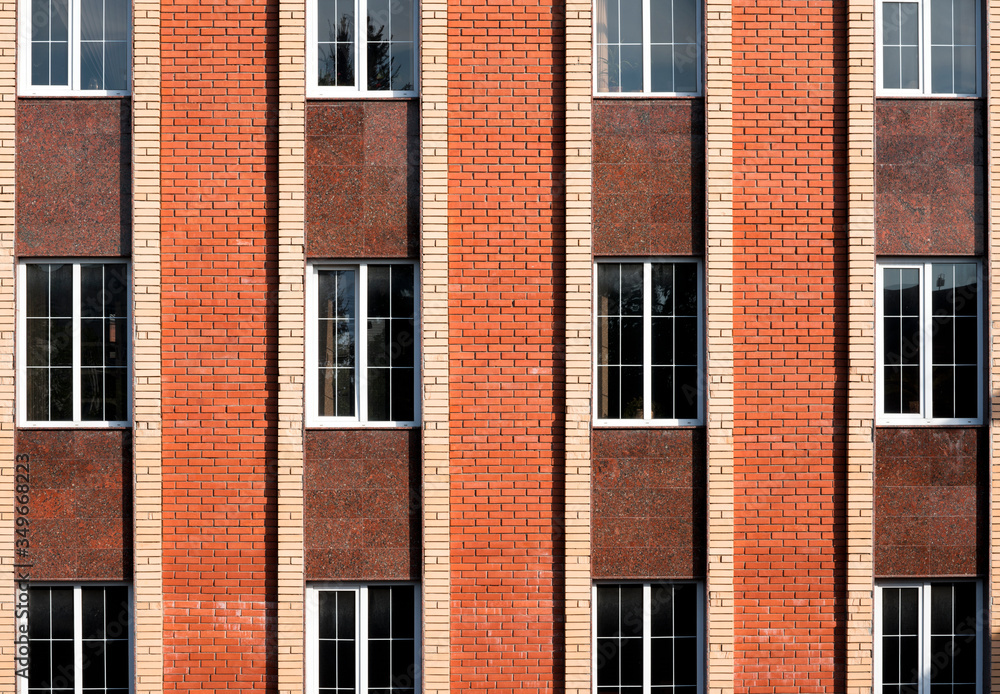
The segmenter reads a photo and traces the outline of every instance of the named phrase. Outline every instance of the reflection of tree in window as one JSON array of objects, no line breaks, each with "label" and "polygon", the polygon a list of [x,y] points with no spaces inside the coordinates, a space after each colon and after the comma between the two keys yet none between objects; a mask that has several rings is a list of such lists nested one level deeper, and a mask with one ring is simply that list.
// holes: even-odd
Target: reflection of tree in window
[{"label": "reflection of tree in window", "polygon": [[332,22],[328,24],[328,43],[321,42],[319,49],[319,85],[324,86],[353,86],[354,84],[353,18],[343,13],[335,28]]},{"label": "reflection of tree in window", "polygon": [[392,54],[392,44],[393,36],[385,37],[386,28],[383,23],[376,31],[369,16],[367,26],[368,89],[379,91],[395,90],[402,91],[409,91],[413,89],[412,80],[400,85],[400,73],[403,67]]}]

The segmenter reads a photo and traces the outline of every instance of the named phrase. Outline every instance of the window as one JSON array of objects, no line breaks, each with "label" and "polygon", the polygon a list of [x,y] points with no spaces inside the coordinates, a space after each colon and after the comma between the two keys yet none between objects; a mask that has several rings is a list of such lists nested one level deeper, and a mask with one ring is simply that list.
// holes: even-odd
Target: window
[{"label": "window", "polygon": [[[310,97],[360,96],[416,96],[418,92],[418,54],[417,50],[418,16],[416,0],[310,0],[307,4],[307,24],[309,35],[307,46],[307,81]],[[364,17],[365,29],[359,29],[357,18]]]},{"label": "window", "polygon": [[306,392],[309,420],[312,425],[361,424],[415,426],[419,419],[419,370],[417,366],[418,333],[415,265],[410,262],[380,262],[349,265],[312,265],[308,278],[307,375]]},{"label": "window", "polygon": [[76,93],[95,96],[128,94],[130,88],[131,4],[125,0],[20,0],[20,92],[25,95],[63,95]]},{"label": "window", "polygon": [[355,585],[310,587],[306,594],[307,666],[307,693],[312,694],[345,694],[356,692],[363,694],[418,694],[420,678],[419,663],[419,605],[414,584]]},{"label": "window", "polygon": [[127,425],[130,418],[129,361],[130,328],[129,321],[129,276],[126,262],[25,262],[20,265],[19,282],[20,309],[19,314],[19,398],[21,423],[25,425],[92,426]]},{"label": "window", "polygon": [[886,262],[879,265],[877,276],[877,310],[879,318],[876,347],[878,356],[877,397],[880,423],[915,424],[976,424],[980,422],[982,407],[982,332],[979,295],[980,267],[974,260],[916,262]]},{"label": "window", "polygon": [[63,585],[59,586],[33,586],[28,589],[29,600],[27,613],[28,649],[27,677],[18,676],[20,691],[24,694],[126,694],[131,691],[132,675],[130,599],[128,587],[123,585]]},{"label": "window", "polygon": [[694,95],[700,93],[701,71],[700,15],[702,10],[698,0],[595,0],[595,94],[630,94]]},{"label": "window", "polygon": [[597,300],[596,305],[596,413],[598,422],[619,424],[700,424],[702,417],[702,347],[700,297],[700,268],[696,261],[626,261],[622,262],[599,262],[596,267]]},{"label": "window", "polygon": [[594,665],[596,694],[697,694],[702,691],[703,647],[703,600],[700,585],[691,582],[599,584],[595,587],[595,603],[596,607]]},{"label": "window", "polygon": [[980,9],[977,0],[881,0],[877,5],[881,29],[878,33],[880,64],[877,71],[879,91],[883,95],[915,95],[978,96],[981,68],[980,49]]},{"label": "window", "polygon": [[978,694],[981,690],[982,654],[982,599],[977,581],[960,581],[956,582],[906,582],[877,584],[875,594],[875,694]]}]

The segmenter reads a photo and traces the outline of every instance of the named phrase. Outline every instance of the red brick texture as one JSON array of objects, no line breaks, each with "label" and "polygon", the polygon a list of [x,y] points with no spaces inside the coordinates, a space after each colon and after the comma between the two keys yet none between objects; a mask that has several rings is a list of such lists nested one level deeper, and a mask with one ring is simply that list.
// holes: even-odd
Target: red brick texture
[{"label": "red brick texture", "polygon": [[734,283],[735,691],[762,694],[844,691],[845,549],[845,447],[847,367],[846,5],[831,0],[739,1],[733,6]]},{"label": "red brick texture", "polygon": [[232,693],[276,690],[276,558],[277,232],[277,3],[237,1],[224,4],[169,0],[161,6],[162,74],[162,312],[164,685],[166,689]]},{"label": "red brick texture", "polygon": [[502,0],[488,5],[478,0],[452,0],[448,6],[449,291],[451,502],[451,690],[560,691],[563,665],[563,518],[564,326],[565,283],[563,191],[564,98],[562,94],[564,50],[563,6],[550,0]]}]

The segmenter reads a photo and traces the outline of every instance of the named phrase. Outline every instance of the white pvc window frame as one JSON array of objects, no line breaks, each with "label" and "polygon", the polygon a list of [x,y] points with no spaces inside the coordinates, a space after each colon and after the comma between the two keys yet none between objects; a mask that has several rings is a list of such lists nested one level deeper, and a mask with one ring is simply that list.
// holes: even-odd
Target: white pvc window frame
[{"label": "white pvc window frame", "polygon": [[412,1],[413,31],[413,72],[414,90],[369,90],[367,86],[367,23],[368,5],[367,0],[353,0],[355,21],[353,46],[354,50],[355,86],[322,86],[318,84],[319,76],[318,64],[319,48],[319,19],[318,0],[306,0],[306,98],[394,98],[415,97],[419,95],[420,87],[420,11],[419,0],[400,0],[405,2]]},{"label": "white pvc window frame", "polygon": [[[984,407],[983,346],[983,264],[977,259],[957,257],[943,257],[916,260],[890,259],[878,261],[876,265],[876,424],[883,425],[918,426],[925,425],[978,425],[982,423]],[[952,264],[975,264],[977,269],[977,365],[977,418],[936,418],[932,416],[932,376],[933,360],[931,296],[933,289],[929,280],[932,266],[937,263]],[[922,340],[919,365],[920,377],[920,412],[912,414],[888,413],[884,412],[885,375],[884,352],[884,272],[888,269],[917,269],[920,277],[920,303],[919,314]]]},{"label": "white pvc window frame", "polygon": [[[306,275],[306,323],[305,338],[306,380],[305,385],[306,425],[312,427],[369,427],[378,428],[419,426],[421,418],[420,382],[421,377],[420,290],[419,264],[411,260],[370,260],[368,261],[322,262],[309,263]],[[414,357],[413,382],[414,416],[412,420],[368,420],[367,289],[367,271],[369,265],[395,265],[412,265],[414,272],[414,330],[413,343]],[[355,416],[320,416],[317,378],[318,360],[318,272],[344,270],[356,272],[355,314],[356,318],[355,349],[355,392],[354,396]]]},{"label": "white pvc window frame", "polygon": [[[650,0],[642,0],[642,44],[643,66],[643,87],[642,91],[621,92],[599,91],[599,72],[597,63],[599,59],[598,40],[598,23],[596,19],[592,22],[593,71],[592,87],[593,96],[604,98],[647,98],[651,96],[682,97],[702,95],[704,88],[704,53],[705,49],[704,30],[704,0],[697,0],[695,9],[698,65],[695,70],[697,85],[695,91],[685,92],[676,91],[668,92],[652,91],[652,60],[651,21]],[[598,4],[601,0],[595,0],[592,9],[594,19],[599,16]]]},{"label": "white pvc window frame", "polygon": [[592,693],[597,694],[598,690],[597,677],[598,659],[602,657],[597,646],[598,641],[597,628],[597,592],[599,587],[605,587],[627,585],[641,585],[643,589],[643,612],[642,617],[643,673],[642,694],[651,694],[651,643],[652,639],[651,606],[652,586],[657,585],[692,585],[696,587],[697,602],[696,606],[697,628],[697,690],[698,694],[705,694],[705,650],[706,646],[705,609],[705,594],[703,582],[695,580],[665,580],[642,581],[618,580],[599,581],[593,583],[591,601],[593,607],[591,628],[592,658],[591,671]]},{"label": "white pvc window frame", "polygon": [[[83,694],[83,643],[82,592],[83,588],[100,588],[125,587],[128,595],[129,616],[128,633],[128,651],[133,656],[129,658],[128,689],[130,693],[135,691],[135,673],[134,594],[130,583],[112,581],[108,582],[81,583],[29,582],[29,588],[73,588],[73,617],[74,679],[74,694]],[[21,602],[17,607],[16,623],[19,633],[28,634],[28,610],[21,610]],[[29,694],[28,677],[16,674],[16,694]]]},{"label": "white pvc window frame", "polygon": [[417,583],[406,582],[351,583],[318,582],[307,584],[305,597],[306,661],[306,694],[317,694],[319,681],[319,596],[321,592],[338,591],[353,593],[355,597],[355,641],[357,645],[355,652],[355,693],[364,694],[368,691],[368,588],[395,587],[409,587],[413,590],[414,604],[414,694],[420,694],[422,678],[421,655],[421,636],[422,632],[421,615],[421,592]]},{"label": "white pvc window frame", "polygon": [[[18,425],[25,428],[105,428],[130,426],[133,406],[134,342],[132,338],[134,329],[131,263],[125,258],[39,258],[19,261],[17,277],[17,401]],[[28,420],[27,405],[27,379],[26,273],[25,268],[29,265],[49,265],[54,264],[72,264],[73,285],[72,314],[72,366],[73,420]],[[128,277],[126,343],[128,348],[126,378],[125,407],[128,417],[122,420],[82,420],[82,377],[81,318],[82,310],[81,287],[81,266],[86,265],[109,265],[122,265]]]},{"label": "white pvc window frame", "polygon": [[984,611],[982,581],[975,579],[940,580],[898,580],[876,581],[874,588],[874,623],[873,656],[874,694],[882,694],[883,652],[883,590],[889,588],[915,588],[919,590],[918,638],[920,675],[918,682],[918,694],[931,694],[930,673],[935,666],[931,649],[931,586],[936,585],[950,585],[960,583],[976,583],[976,676],[976,694],[983,694],[983,650],[984,646],[983,633]]},{"label": "white pvc window frame", "polygon": [[[876,0],[875,36],[876,48],[876,92],[879,97],[918,97],[922,96],[938,98],[967,97],[979,97],[982,93],[983,76],[982,3],[976,0],[976,91],[972,93],[935,93],[931,91],[931,39],[930,0]],[[883,86],[884,75],[883,16],[885,2],[916,5],[920,23],[919,32],[920,41],[918,73],[919,77],[919,87],[915,89],[891,89]]]},{"label": "white pvc window frame", "polygon": [[[700,260],[687,257],[676,258],[622,257],[598,258],[594,263],[592,280],[593,290],[593,307],[592,328],[595,341],[599,329],[598,306],[598,267],[603,264],[643,264],[643,396],[644,416],[640,418],[599,418],[597,405],[599,396],[599,354],[595,343],[592,360],[593,379],[592,396],[594,417],[592,422],[596,426],[624,427],[675,426],[698,426],[704,424],[705,412],[705,347],[704,336],[705,316],[703,282],[704,284],[703,266]],[[689,263],[696,266],[697,298],[697,405],[698,417],[693,419],[661,418],[652,418],[652,265],[661,263],[672,264]]]},{"label": "white pvc window frame", "polygon": [[31,63],[32,39],[32,0],[19,0],[18,13],[18,92],[20,96],[51,96],[60,97],[73,96],[84,97],[127,96],[131,94],[133,70],[133,24],[130,4],[125,41],[126,71],[126,90],[108,90],[82,89],[81,84],[80,68],[81,62],[81,14],[82,0],[68,0],[68,85],[32,85]]}]

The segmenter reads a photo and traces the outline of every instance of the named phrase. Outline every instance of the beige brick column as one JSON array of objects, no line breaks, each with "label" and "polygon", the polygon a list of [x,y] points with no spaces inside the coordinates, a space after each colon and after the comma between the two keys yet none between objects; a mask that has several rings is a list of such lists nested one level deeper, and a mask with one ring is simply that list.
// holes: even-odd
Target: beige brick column
[{"label": "beige brick column", "polygon": [[4,461],[0,467],[0,691],[13,692],[15,683],[14,610],[14,489],[15,359],[14,354],[15,296],[14,281],[15,181],[16,35],[16,2],[10,0],[0,3],[0,112],[0,460]]},{"label": "beige brick column", "polygon": [[305,187],[305,5],[303,0],[282,0],[279,9],[279,93],[277,118],[268,117],[269,127],[278,126],[278,164],[279,207],[278,216],[278,451],[278,694],[301,694],[304,689],[304,482],[304,434],[305,222],[304,209]]},{"label": "beige brick column", "polygon": [[133,441],[134,449],[134,576],[136,694],[157,694],[163,691],[163,601],[162,578],[161,369],[160,186],[160,20],[158,0],[137,0],[134,4],[133,167],[134,385]]},{"label": "beige brick column", "polygon": [[849,352],[847,472],[847,560],[847,693],[852,694],[871,692],[873,685],[873,507],[874,451],[873,441],[875,352],[874,348],[875,248],[874,211],[874,8],[870,0],[850,0],[848,25],[848,97],[849,277]]},{"label": "beige brick column", "polygon": [[987,24],[982,37],[987,57],[984,84],[988,116],[987,131],[988,183],[987,188],[988,308],[989,322],[986,327],[988,336],[988,388],[990,443],[989,535],[990,540],[989,573],[984,604],[987,608],[983,627],[990,630],[989,681],[994,687],[1000,680],[1000,619],[997,614],[1000,603],[1000,467],[996,462],[1000,454],[1000,339],[1000,246],[993,232],[1000,224],[1000,0],[989,0],[987,8]]},{"label": "beige brick column", "polygon": [[591,124],[592,102],[592,6],[590,1],[568,0],[566,8],[566,378],[565,481],[565,558],[566,652],[565,675],[567,694],[588,694],[591,690],[591,508],[591,458],[592,328],[593,322],[592,305],[592,139]]},{"label": "beige brick column", "polygon": [[420,63],[421,75],[421,220],[420,253],[422,369],[422,415],[423,610],[422,661],[423,693],[428,694],[447,694],[450,686],[450,550],[448,304],[448,231],[447,12],[447,0],[428,0],[421,3]]},{"label": "beige brick column", "polygon": [[706,0],[706,7],[706,278],[707,422],[707,512],[708,517],[707,580],[707,691],[711,694],[732,694],[734,685],[734,603],[733,552],[734,542],[733,417],[733,240],[732,213],[733,198],[732,101],[732,5],[728,0]]}]

